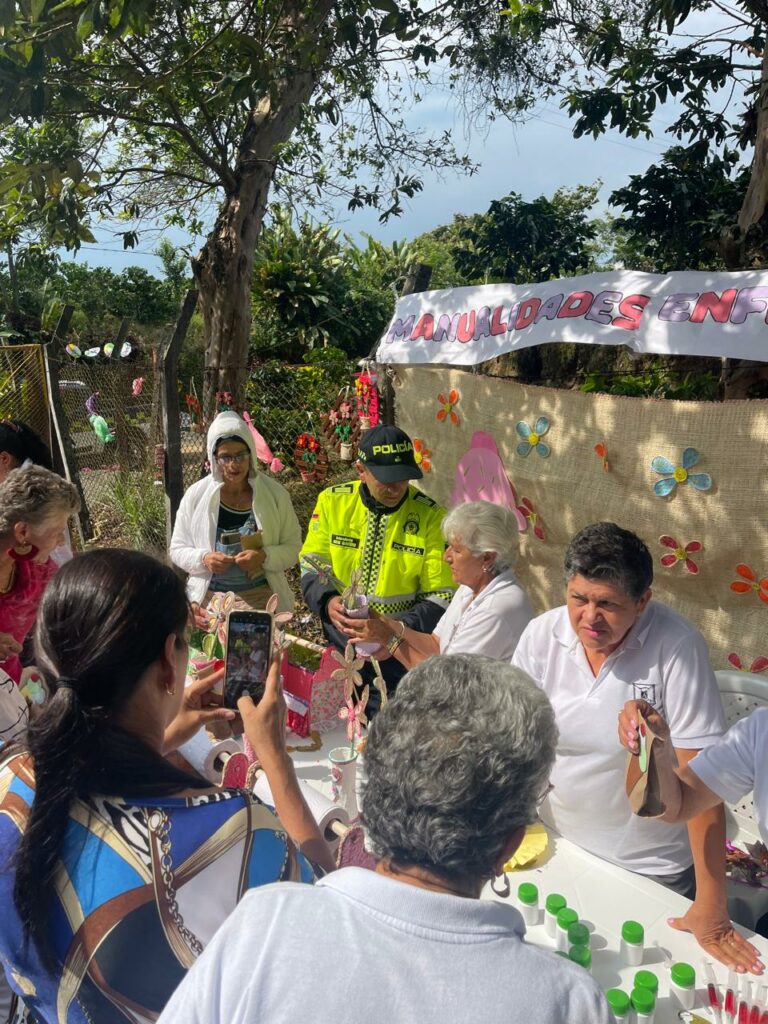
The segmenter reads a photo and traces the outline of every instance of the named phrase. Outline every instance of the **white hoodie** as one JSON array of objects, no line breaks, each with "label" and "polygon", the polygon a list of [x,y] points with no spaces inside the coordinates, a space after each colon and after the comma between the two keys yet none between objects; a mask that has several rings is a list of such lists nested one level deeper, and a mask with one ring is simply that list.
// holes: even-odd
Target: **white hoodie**
[{"label": "white hoodie", "polygon": [[280,611],[291,611],[294,603],[293,595],[283,572],[297,563],[302,540],[300,526],[287,491],[280,483],[256,470],[257,460],[253,439],[247,425],[236,412],[221,412],[213,421],[208,431],[207,446],[211,474],[193,485],[185,492],[178,510],[170,547],[171,560],[189,574],[187,589],[189,600],[199,602],[204,598],[211,576],[201,560],[207,553],[214,550],[223,478],[213,452],[216,441],[223,437],[237,437],[247,445],[251,454],[251,467],[249,479],[253,494],[253,511],[261,528],[265,553],[264,574],[271,589],[278,597]]}]

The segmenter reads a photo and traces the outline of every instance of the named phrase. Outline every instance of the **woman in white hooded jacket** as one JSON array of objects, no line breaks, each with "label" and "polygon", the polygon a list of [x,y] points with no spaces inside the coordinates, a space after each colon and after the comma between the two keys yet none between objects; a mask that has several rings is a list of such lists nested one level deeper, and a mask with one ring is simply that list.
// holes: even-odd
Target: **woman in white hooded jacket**
[{"label": "woman in white hooded jacket", "polygon": [[[208,429],[207,448],[211,474],[191,486],[185,493],[179,506],[170,547],[171,560],[189,574],[187,593],[192,602],[202,603],[209,590],[233,590],[248,603],[263,607],[267,587],[278,596],[279,610],[286,611],[293,609],[293,596],[284,571],[297,563],[301,540],[301,529],[288,493],[281,484],[258,471],[254,442],[247,425],[237,413],[228,411],[219,414]],[[263,547],[260,551],[247,550],[235,555],[221,533],[252,533],[261,530]]]}]

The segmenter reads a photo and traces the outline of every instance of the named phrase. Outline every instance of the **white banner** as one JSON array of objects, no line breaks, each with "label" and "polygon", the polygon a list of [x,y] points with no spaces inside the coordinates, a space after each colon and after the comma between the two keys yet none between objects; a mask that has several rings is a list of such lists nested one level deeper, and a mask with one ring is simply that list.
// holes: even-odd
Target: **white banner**
[{"label": "white banner", "polygon": [[768,270],[724,273],[678,272],[663,276],[629,271],[615,271],[536,284],[472,286],[413,294],[399,299],[395,315],[379,345],[376,357],[382,363],[474,365],[511,351],[549,342],[625,345],[636,352],[742,358],[768,362]]}]

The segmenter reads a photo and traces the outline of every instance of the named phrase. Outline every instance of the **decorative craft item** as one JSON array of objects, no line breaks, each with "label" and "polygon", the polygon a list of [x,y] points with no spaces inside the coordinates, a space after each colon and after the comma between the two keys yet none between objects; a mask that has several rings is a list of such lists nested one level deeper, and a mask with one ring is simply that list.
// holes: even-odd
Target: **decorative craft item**
[{"label": "decorative craft item", "polygon": [[229,611],[233,609],[237,596],[232,592],[219,592],[212,595],[207,607],[201,610],[206,619],[204,626],[193,630],[190,637],[190,647],[202,652],[207,659],[223,659],[225,651],[226,639],[226,622]]},{"label": "decorative craft item", "polygon": [[541,415],[535,422],[533,429],[524,421],[518,421],[515,428],[519,436],[525,439],[517,444],[517,452],[521,457],[526,457],[534,448],[538,455],[545,459],[551,452],[551,447],[540,439],[550,429],[550,423],[547,417]]},{"label": "decorative craft item", "polygon": [[658,474],[671,474],[656,482],[653,487],[654,492],[659,496],[665,496],[673,492],[677,486],[689,483],[696,489],[700,491],[708,491],[712,485],[711,475],[704,473],[690,473],[690,469],[700,461],[700,453],[692,447],[686,447],[683,452],[680,466],[676,465],[663,456],[657,456],[652,460],[651,467]]},{"label": "decorative craft item", "polygon": [[525,532],[529,521],[519,510],[515,490],[507,475],[500,457],[496,443],[491,435],[478,430],[472,436],[469,450],[460,458],[456,469],[453,488],[450,500],[452,506],[479,500],[485,500],[504,506],[513,510],[517,519],[519,532]]},{"label": "decorative craft item", "polygon": [[333,748],[328,754],[331,767],[332,794],[334,803],[339,805],[347,813],[350,822],[354,821],[360,816],[356,796],[356,769],[357,753],[352,745]]},{"label": "decorative craft item", "polygon": [[333,657],[339,653],[330,645],[324,648],[311,642],[290,638],[293,642],[284,650],[282,669],[284,692],[300,701],[300,705],[289,705],[287,723],[294,732],[301,736],[327,732],[339,727],[337,713],[344,701],[344,688],[342,680],[333,676],[339,662]]},{"label": "decorative craft item", "polygon": [[73,359],[77,359],[81,358],[82,354],[80,349],[75,343],[70,343],[65,346],[65,350],[68,355]]},{"label": "decorative craft item", "polygon": [[[369,618],[368,603],[367,595],[361,590],[361,569],[352,569],[349,585],[342,590],[341,599],[348,617],[364,620]],[[356,641],[354,646],[358,654],[368,658],[377,651],[380,645],[375,642]]]},{"label": "decorative craft item", "polygon": [[98,345],[87,349],[84,353],[85,358],[92,360],[96,359],[101,353],[101,349]]},{"label": "decorative craft item", "polygon": [[35,666],[27,666],[22,671],[19,681],[19,689],[21,694],[30,705],[42,706],[48,698],[48,692],[41,673]]},{"label": "decorative craft item", "polygon": [[437,400],[441,407],[437,413],[437,419],[442,422],[448,418],[452,424],[458,425],[460,421],[458,415],[455,411],[454,407],[458,402],[460,397],[459,392],[455,389],[451,389],[447,397],[442,393],[438,394]]},{"label": "decorative craft item", "polygon": [[260,461],[266,464],[270,472],[277,474],[285,468],[284,465],[278,458],[274,457],[269,446],[254,424],[248,411],[242,411],[242,417],[248,427],[254,442],[255,449],[257,457]]},{"label": "decorative craft item", "polygon": [[105,357],[108,359],[113,355],[115,344],[114,342],[109,342],[104,345],[102,350]]},{"label": "decorative craft item", "polygon": [[519,506],[517,506],[517,510],[531,526],[534,534],[539,540],[544,541],[545,537],[543,527],[539,521],[538,513],[536,512],[533,504],[529,498],[523,497]]},{"label": "decorative craft item", "polygon": [[610,468],[607,453],[607,447],[602,441],[594,446],[594,451],[602,463],[602,468],[604,472],[608,472]]},{"label": "decorative craft item", "polygon": [[751,673],[762,673],[768,666],[768,657],[762,656],[755,658],[749,668],[746,668],[738,654],[734,652],[727,654],[727,660],[732,667],[740,671]]},{"label": "decorative craft item", "polygon": [[215,400],[218,412],[232,411],[234,408],[234,399],[232,393],[228,391],[217,391],[215,395]]},{"label": "decorative craft item", "polygon": [[356,736],[360,741],[363,735],[363,727],[368,724],[365,710],[369,695],[369,687],[367,684],[363,689],[362,694],[358,700],[354,695],[345,697],[345,704],[338,712],[338,717],[347,723],[346,731],[350,746],[350,754],[355,753],[354,741]]},{"label": "decorative craft item", "polygon": [[768,578],[758,579],[752,569],[745,564],[741,563],[736,566],[735,572],[742,579],[734,581],[730,584],[730,589],[735,592],[743,594],[751,591],[755,591],[759,599],[768,605]]},{"label": "decorative craft item", "polygon": [[323,432],[330,446],[339,452],[340,458],[344,461],[351,461],[361,430],[360,420],[355,414],[352,402],[347,396],[348,387],[337,398],[329,412],[320,415],[323,422]]},{"label": "decorative craft item", "polygon": [[185,400],[191,421],[191,431],[202,435],[204,428],[201,404],[197,395],[194,381],[190,379],[190,389],[189,393],[185,395]]},{"label": "decorative craft item", "polygon": [[741,849],[730,841],[726,839],[726,875],[734,881],[756,887],[768,888],[764,880],[768,877],[768,851],[762,842],[744,843],[746,851]]},{"label": "decorative craft item", "polygon": [[328,458],[325,450],[316,436],[310,433],[303,433],[298,436],[294,449],[294,463],[304,482],[321,482],[325,479],[328,469]]},{"label": "decorative craft item", "polygon": [[120,359],[127,359],[131,356],[134,351],[134,347],[131,343],[126,341],[121,345],[120,354]]},{"label": "decorative craft item", "polygon": [[511,871],[530,864],[538,859],[548,849],[548,834],[544,825],[537,821],[527,827],[523,840],[513,855],[503,866],[504,871]]},{"label": "decorative craft item", "polygon": [[430,458],[432,453],[426,446],[424,441],[419,438],[413,438],[414,458],[417,464],[425,474],[431,472],[431,463]]},{"label": "decorative craft item", "polygon": [[384,708],[388,701],[388,695],[386,682],[381,671],[380,664],[376,658],[371,657],[370,661],[374,669],[374,684],[380,695],[380,708]]},{"label": "decorative craft item", "polygon": [[98,404],[99,392],[93,392],[85,402],[85,407],[88,414],[89,421],[97,437],[104,443],[110,443],[114,441],[114,436],[103,416],[98,413]]},{"label": "decorative craft item", "polygon": [[141,395],[144,383],[144,377],[138,377],[133,380],[132,385],[132,394],[134,397],[138,397]]},{"label": "decorative craft item", "polygon": [[356,408],[361,430],[365,430],[379,424],[379,396],[376,384],[376,377],[367,365],[363,371],[355,375],[355,392]]},{"label": "decorative craft item", "polygon": [[278,595],[272,594],[268,600],[265,609],[272,617],[274,626],[273,637],[273,647],[278,652],[283,646],[285,638],[285,626],[293,619],[293,612],[278,612],[277,608],[278,604]]},{"label": "decorative craft item", "polygon": [[659,543],[665,547],[671,549],[672,553],[662,555],[660,559],[661,565],[667,568],[673,567],[680,562],[684,564],[687,571],[692,574],[698,574],[699,568],[690,555],[703,550],[703,544],[696,539],[683,546],[673,537],[669,535],[664,535],[659,538]]}]

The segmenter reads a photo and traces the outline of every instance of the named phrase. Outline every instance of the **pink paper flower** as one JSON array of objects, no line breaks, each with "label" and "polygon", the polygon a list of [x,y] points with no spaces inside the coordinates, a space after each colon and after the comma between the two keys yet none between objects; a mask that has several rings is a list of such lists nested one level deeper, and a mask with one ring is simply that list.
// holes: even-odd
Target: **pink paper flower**
[{"label": "pink paper flower", "polygon": [[760,656],[756,658],[748,669],[743,665],[738,654],[732,652],[727,655],[728,662],[735,668],[740,671],[755,673],[763,672],[768,666],[768,657]]},{"label": "pink paper flower", "polygon": [[355,702],[348,698],[345,703],[345,707],[341,708],[338,712],[338,717],[343,720],[347,720],[347,737],[350,743],[352,743],[356,735],[358,739],[362,737],[363,726],[367,724],[367,718],[365,714],[365,708],[368,700],[369,688],[366,684],[359,701]]},{"label": "pink paper flower", "polygon": [[534,506],[530,499],[526,497],[521,497],[521,504],[517,506],[517,510],[526,520],[531,525],[534,535],[540,540],[545,540],[545,536],[543,528],[541,524],[538,520],[538,514],[535,510]]},{"label": "pink paper flower", "polygon": [[333,650],[333,657],[342,667],[333,671],[331,675],[333,679],[341,680],[346,698],[348,702],[352,700],[357,688],[362,686],[362,678],[359,671],[364,665],[364,659],[355,657],[355,647],[350,641],[346,646],[344,656]]},{"label": "pink paper flower", "polygon": [[672,549],[672,553],[663,555],[660,560],[662,566],[669,568],[675,565],[679,562],[683,562],[688,572],[692,574],[698,574],[699,570],[698,564],[690,558],[690,554],[704,550],[701,542],[694,540],[682,547],[674,537],[668,535],[664,535],[659,538],[659,543],[667,548]]}]

